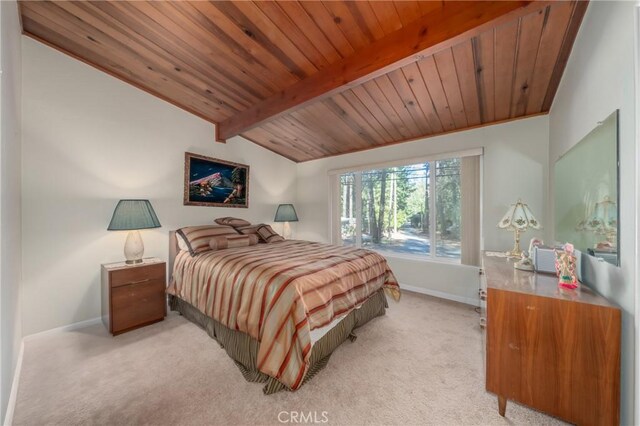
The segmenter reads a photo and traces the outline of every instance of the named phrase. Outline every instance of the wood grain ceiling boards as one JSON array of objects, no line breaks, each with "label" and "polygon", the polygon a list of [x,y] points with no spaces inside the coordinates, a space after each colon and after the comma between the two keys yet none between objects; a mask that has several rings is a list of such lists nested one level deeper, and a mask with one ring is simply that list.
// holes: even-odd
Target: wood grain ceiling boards
[{"label": "wood grain ceiling boards", "polygon": [[[387,1],[185,2],[40,2],[19,1],[24,33],[213,123],[226,121],[264,100],[350,56],[382,38],[445,6],[439,1]],[[375,147],[541,113],[548,112],[586,8],[586,2],[559,1],[541,10],[488,30],[365,83],[310,104],[241,134],[246,138],[297,162]]]},{"label": "wood grain ceiling boards", "polygon": [[[545,113],[549,111],[586,7],[585,2],[556,2],[540,11],[481,33],[474,37],[323,101],[298,110],[284,118],[278,118],[270,122],[269,135],[265,134],[263,126],[244,132],[242,136],[297,161],[305,161],[318,158],[317,152],[306,151],[300,140],[307,138],[300,129],[312,134],[324,143],[324,157],[383,146]],[[286,139],[276,137],[280,128],[288,131]],[[282,150],[283,146],[296,147],[297,151]],[[291,128],[290,119],[295,119],[298,125]]]}]

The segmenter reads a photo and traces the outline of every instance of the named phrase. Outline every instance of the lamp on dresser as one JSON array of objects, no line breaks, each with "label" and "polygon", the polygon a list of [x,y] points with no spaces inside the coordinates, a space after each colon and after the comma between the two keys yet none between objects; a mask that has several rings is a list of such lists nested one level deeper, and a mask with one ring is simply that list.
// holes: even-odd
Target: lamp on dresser
[{"label": "lamp on dresser", "polygon": [[108,227],[109,231],[124,230],[129,231],[124,248],[126,263],[130,265],[142,263],[142,259],[144,252],[144,245],[139,230],[144,229],[157,228],[161,226],[159,221],[149,200],[139,199],[125,199],[119,201],[115,209],[110,223]]},{"label": "lamp on dresser", "polygon": [[511,205],[507,212],[498,224],[499,228],[510,230],[514,232],[514,248],[506,253],[508,257],[516,258],[520,258],[522,254],[522,251],[520,247],[520,234],[524,232],[529,228],[536,229],[540,229],[542,228],[540,224],[534,216],[527,204],[518,199],[517,203]]},{"label": "lamp on dresser", "polygon": [[277,209],[275,217],[273,222],[284,222],[283,227],[283,236],[285,239],[289,239],[291,235],[290,227],[288,222],[296,222],[299,220],[294,207],[292,204],[280,204]]}]

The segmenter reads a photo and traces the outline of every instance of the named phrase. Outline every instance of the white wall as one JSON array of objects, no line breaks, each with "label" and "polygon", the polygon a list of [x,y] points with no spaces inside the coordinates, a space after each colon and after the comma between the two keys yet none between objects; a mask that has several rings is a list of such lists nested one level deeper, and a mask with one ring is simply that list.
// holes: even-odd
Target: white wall
[{"label": "white wall", "polygon": [[[225,144],[214,142],[214,126],[196,117],[33,40],[23,38],[23,257],[23,313],[25,335],[100,316],[100,263],[121,260],[126,233],[105,231],[119,198],[149,198],[163,227],[142,232],[147,255],[168,259],[168,231],[185,225],[211,223],[215,217],[233,215],[253,221],[272,222],[278,202],[295,202],[296,164],[238,137]],[[184,151],[189,151],[251,165],[249,209],[182,206]]]},{"label": "white wall", "polygon": [[0,419],[4,419],[22,336],[19,306],[21,273],[21,196],[20,192],[21,156],[21,60],[20,27],[16,1],[1,1],[0,6],[0,67],[1,71],[0,82],[0,136],[1,140],[0,157],[0,340]]},{"label": "white wall", "polygon": [[[622,399],[621,418],[622,424],[632,424],[634,420],[634,319],[636,283],[635,279],[637,230],[636,225],[636,206],[638,199],[636,183],[636,127],[634,89],[634,40],[636,36],[634,28],[635,2],[598,2],[590,2],[550,113],[550,172],[553,176],[553,165],[557,159],[585,136],[601,121],[616,109],[620,109],[619,127],[620,177],[620,239],[621,267],[617,268],[606,263],[587,262],[584,279],[606,297],[620,305],[623,310],[622,376]],[[553,216],[553,193],[548,214]]]},{"label": "white wall", "polygon": [[[513,234],[497,228],[497,224],[509,206],[520,197],[527,202],[545,228],[539,235],[546,235],[547,226],[546,213],[547,209],[548,147],[548,119],[547,115],[450,134],[382,148],[307,162],[298,164],[297,205],[299,211],[298,238],[321,241],[330,241],[329,216],[329,170],[418,157],[473,148],[484,147],[483,220],[484,247],[488,250],[507,250],[513,246]],[[389,257],[389,262],[401,283],[433,292],[447,293],[457,298],[477,300],[478,280],[477,269],[444,263],[401,260]],[[534,233],[526,232],[522,239],[525,246]]]}]

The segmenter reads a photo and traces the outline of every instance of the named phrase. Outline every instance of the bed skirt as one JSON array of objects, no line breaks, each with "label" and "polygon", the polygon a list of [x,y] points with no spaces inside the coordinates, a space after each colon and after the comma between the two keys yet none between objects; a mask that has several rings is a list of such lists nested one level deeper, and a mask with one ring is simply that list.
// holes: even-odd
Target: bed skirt
[{"label": "bed skirt", "polygon": [[[187,319],[204,329],[211,337],[215,339],[234,361],[247,381],[251,382],[266,383],[262,391],[266,394],[272,394],[288,388],[276,379],[259,371],[256,364],[259,342],[246,333],[230,329],[212,318],[208,317],[199,310],[187,302],[173,295],[169,295],[169,305],[172,311],[177,311]],[[381,289],[369,297],[359,308],[353,310],[314,344],[311,352],[310,365],[303,380],[303,385],[326,366],[333,351],[348,339],[354,341],[356,337],[353,331],[376,317],[384,315],[388,306],[384,290]]]}]

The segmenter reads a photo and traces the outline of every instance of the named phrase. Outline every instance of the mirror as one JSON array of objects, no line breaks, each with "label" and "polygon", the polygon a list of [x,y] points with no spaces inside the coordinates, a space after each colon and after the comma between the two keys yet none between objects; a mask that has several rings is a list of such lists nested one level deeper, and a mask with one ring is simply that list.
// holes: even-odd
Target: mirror
[{"label": "mirror", "polygon": [[618,236],[619,232],[618,149],[618,111],[615,111],[559,159],[555,162],[555,239],[560,243],[568,242],[573,243],[576,249],[604,260],[615,265],[619,265]]}]

